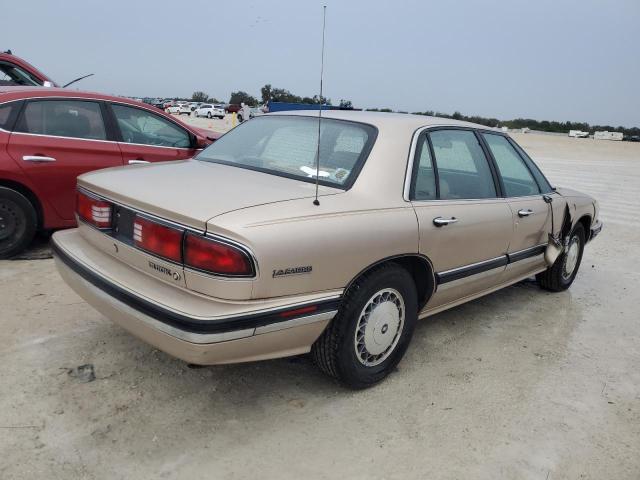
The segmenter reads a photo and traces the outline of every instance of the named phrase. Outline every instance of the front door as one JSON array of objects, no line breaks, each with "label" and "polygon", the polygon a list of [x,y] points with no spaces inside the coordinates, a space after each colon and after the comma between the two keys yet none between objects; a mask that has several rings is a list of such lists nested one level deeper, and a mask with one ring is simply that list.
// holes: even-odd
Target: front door
[{"label": "front door", "polygon": [[[544,201],[543,194],[552,192],[545,179],[543,186],[539,184],[543,177],[538,181],[532,168],[521,156],[508,138],[502,135],[484,132],[482,135],[497,167],[501,180],[505,196],[509,202],[512,213],[514,228],[508,252],[509,258],[509,265],[505,273],[505,278],[509,280],[538,271],[545,268],[544,251],[548,241],[548,234],[551,230],[551,214],[550,205]],[[562,221],[562,211],[554,227],[557,231]]]},{"label": "front door", "polygon": [[126,105],[113,103],[111,107],[121,136],[120,148],[122,152],[125,164],[133,164],[186,159],[193,157],[199,151],[194,148],[192,135],[185,129],[174,123],[162,117],[144,109]]},{"label": "front door", "polygon": [[423,130],[416,143],[410,193],[410,197],[418,218],[420,233],[419,251],[432,260],[437,282],[437,291],[428,303],[426,309],[433,310],[489,289],[498,283],[506,265],[506,256],[513,229],[511,210],[506,200],[499,197],[495,175],[483,151],[479,139],[473,130],[461,129]]},{"label": "front door", "polygon": [[89,171],[122,165],[122,157],[117,143],[108,141],[100,102],[57,98],[33,100],[27,102],[10,138],[8,145],[8,153],[14,159],[37,188],[38,197],[48,202],[62,219],[74,221],[76,180],[77,176]]}]

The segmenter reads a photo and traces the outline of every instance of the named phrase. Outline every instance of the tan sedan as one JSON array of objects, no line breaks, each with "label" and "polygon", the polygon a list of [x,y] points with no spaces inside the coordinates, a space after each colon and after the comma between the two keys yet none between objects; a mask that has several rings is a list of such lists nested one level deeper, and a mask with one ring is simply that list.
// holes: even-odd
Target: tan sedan
[{"label": "tan sedan", "polygon": [[104,170],[83,175],[78,180],[78,229],[55,233],[52,241],[60,274],[87,302],[128,331],[169,354],[195,364],[216,364],[259,360],[311,352],[319,368],[350,386],[360,389],[382,380],[401,359],[409,344],[416,321],[535,275],[543,288],[559,292],[569,287],[576,276],[585,244],[601,230],[596,200],[570,189],[553,188],[530,158],[508,135],[478,125],[438,118],[397,114],[328,111],[319,123],[317,112],[270,114],[241,124],[191,160]]}]

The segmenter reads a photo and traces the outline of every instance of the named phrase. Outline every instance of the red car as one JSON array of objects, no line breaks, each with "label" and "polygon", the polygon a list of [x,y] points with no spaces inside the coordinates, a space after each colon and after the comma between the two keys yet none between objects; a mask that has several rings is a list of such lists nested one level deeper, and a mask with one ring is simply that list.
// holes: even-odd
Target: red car
[{"label": "red car", "polygon": [[54,81],[38,69],[21,58],[12,54],[10,50],[4,52],[0,52],[0,85],[14,85],[37,86],[57,86]]},{"label": "red car", "polygon": [[186,159],[190,158],[217,138],[219,134],[187,125],[149,105],[123,98],[100,94],[39,87],[0,87],[0,258],[14,255],[29,244],[36,231],[75,227],[75,187],[77,175],[93,170],[130,164]]}]

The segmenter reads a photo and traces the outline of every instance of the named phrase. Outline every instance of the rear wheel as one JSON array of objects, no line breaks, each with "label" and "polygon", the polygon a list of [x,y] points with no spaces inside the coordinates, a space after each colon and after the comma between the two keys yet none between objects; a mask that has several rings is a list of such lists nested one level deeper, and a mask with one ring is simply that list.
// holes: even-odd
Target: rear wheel
[{"label": "rear wheel", "polygon": [[383,380],[394,368],[402,358],[410,342],[417,319],[417,298],[416,287],[410,274],[403,267],[390,262],[364,275],[351,286],[347,292],[338,313],[331,323],[312,347],[312,355],[317,365],[327,374],[336,378],[349,387],[359,389],[369,387]]},{"label": "rear wheel", "polygon": [[563,291],[569,288],[573,282],[580,266],[585,244],[585,233],[583,225],[578,223],[571,233],[568,245],[564,252],[559,256],[551,267],[536,276],[538,284],[544,289],[556,292]]},{"label": "rear wheel", "polygon": [[4,187],[0,187],[0,258],[7,258],[20,252],[31,242],[36,231],[37,223],[37,216],[34,207],[26,197],[17,191]]}]

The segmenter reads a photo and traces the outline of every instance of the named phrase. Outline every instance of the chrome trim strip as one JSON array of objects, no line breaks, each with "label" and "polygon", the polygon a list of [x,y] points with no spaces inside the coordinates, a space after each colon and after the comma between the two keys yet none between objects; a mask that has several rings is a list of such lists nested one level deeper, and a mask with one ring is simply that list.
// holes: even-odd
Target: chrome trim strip
[{"label": "chrome trim strip", "polygon": [[84,141],[107,143],[142,146],[156,148],[172,149],[173,150],[195,150],[199,151],[203,149],[199,149],[188,147],[172,147],[166,146],[145,144],[133,143],[123,141],[121,142],[109,140],[93,139],[81,138],[77,137],[59,136],[53,135],[39,134],[24,132],[14,131],[12,132],[7,132],[13,135],[36,136],[36,137],[57,138]]},{"label": "chrome trim strip", "polygon": [[506,255],[502,255],[497,257],[479,262],[474,263],[470,264],[444,271],[438,273],[438,275],[447,275],[466,270],[467,269],[478,267],[495,262],[503,259]]}]

